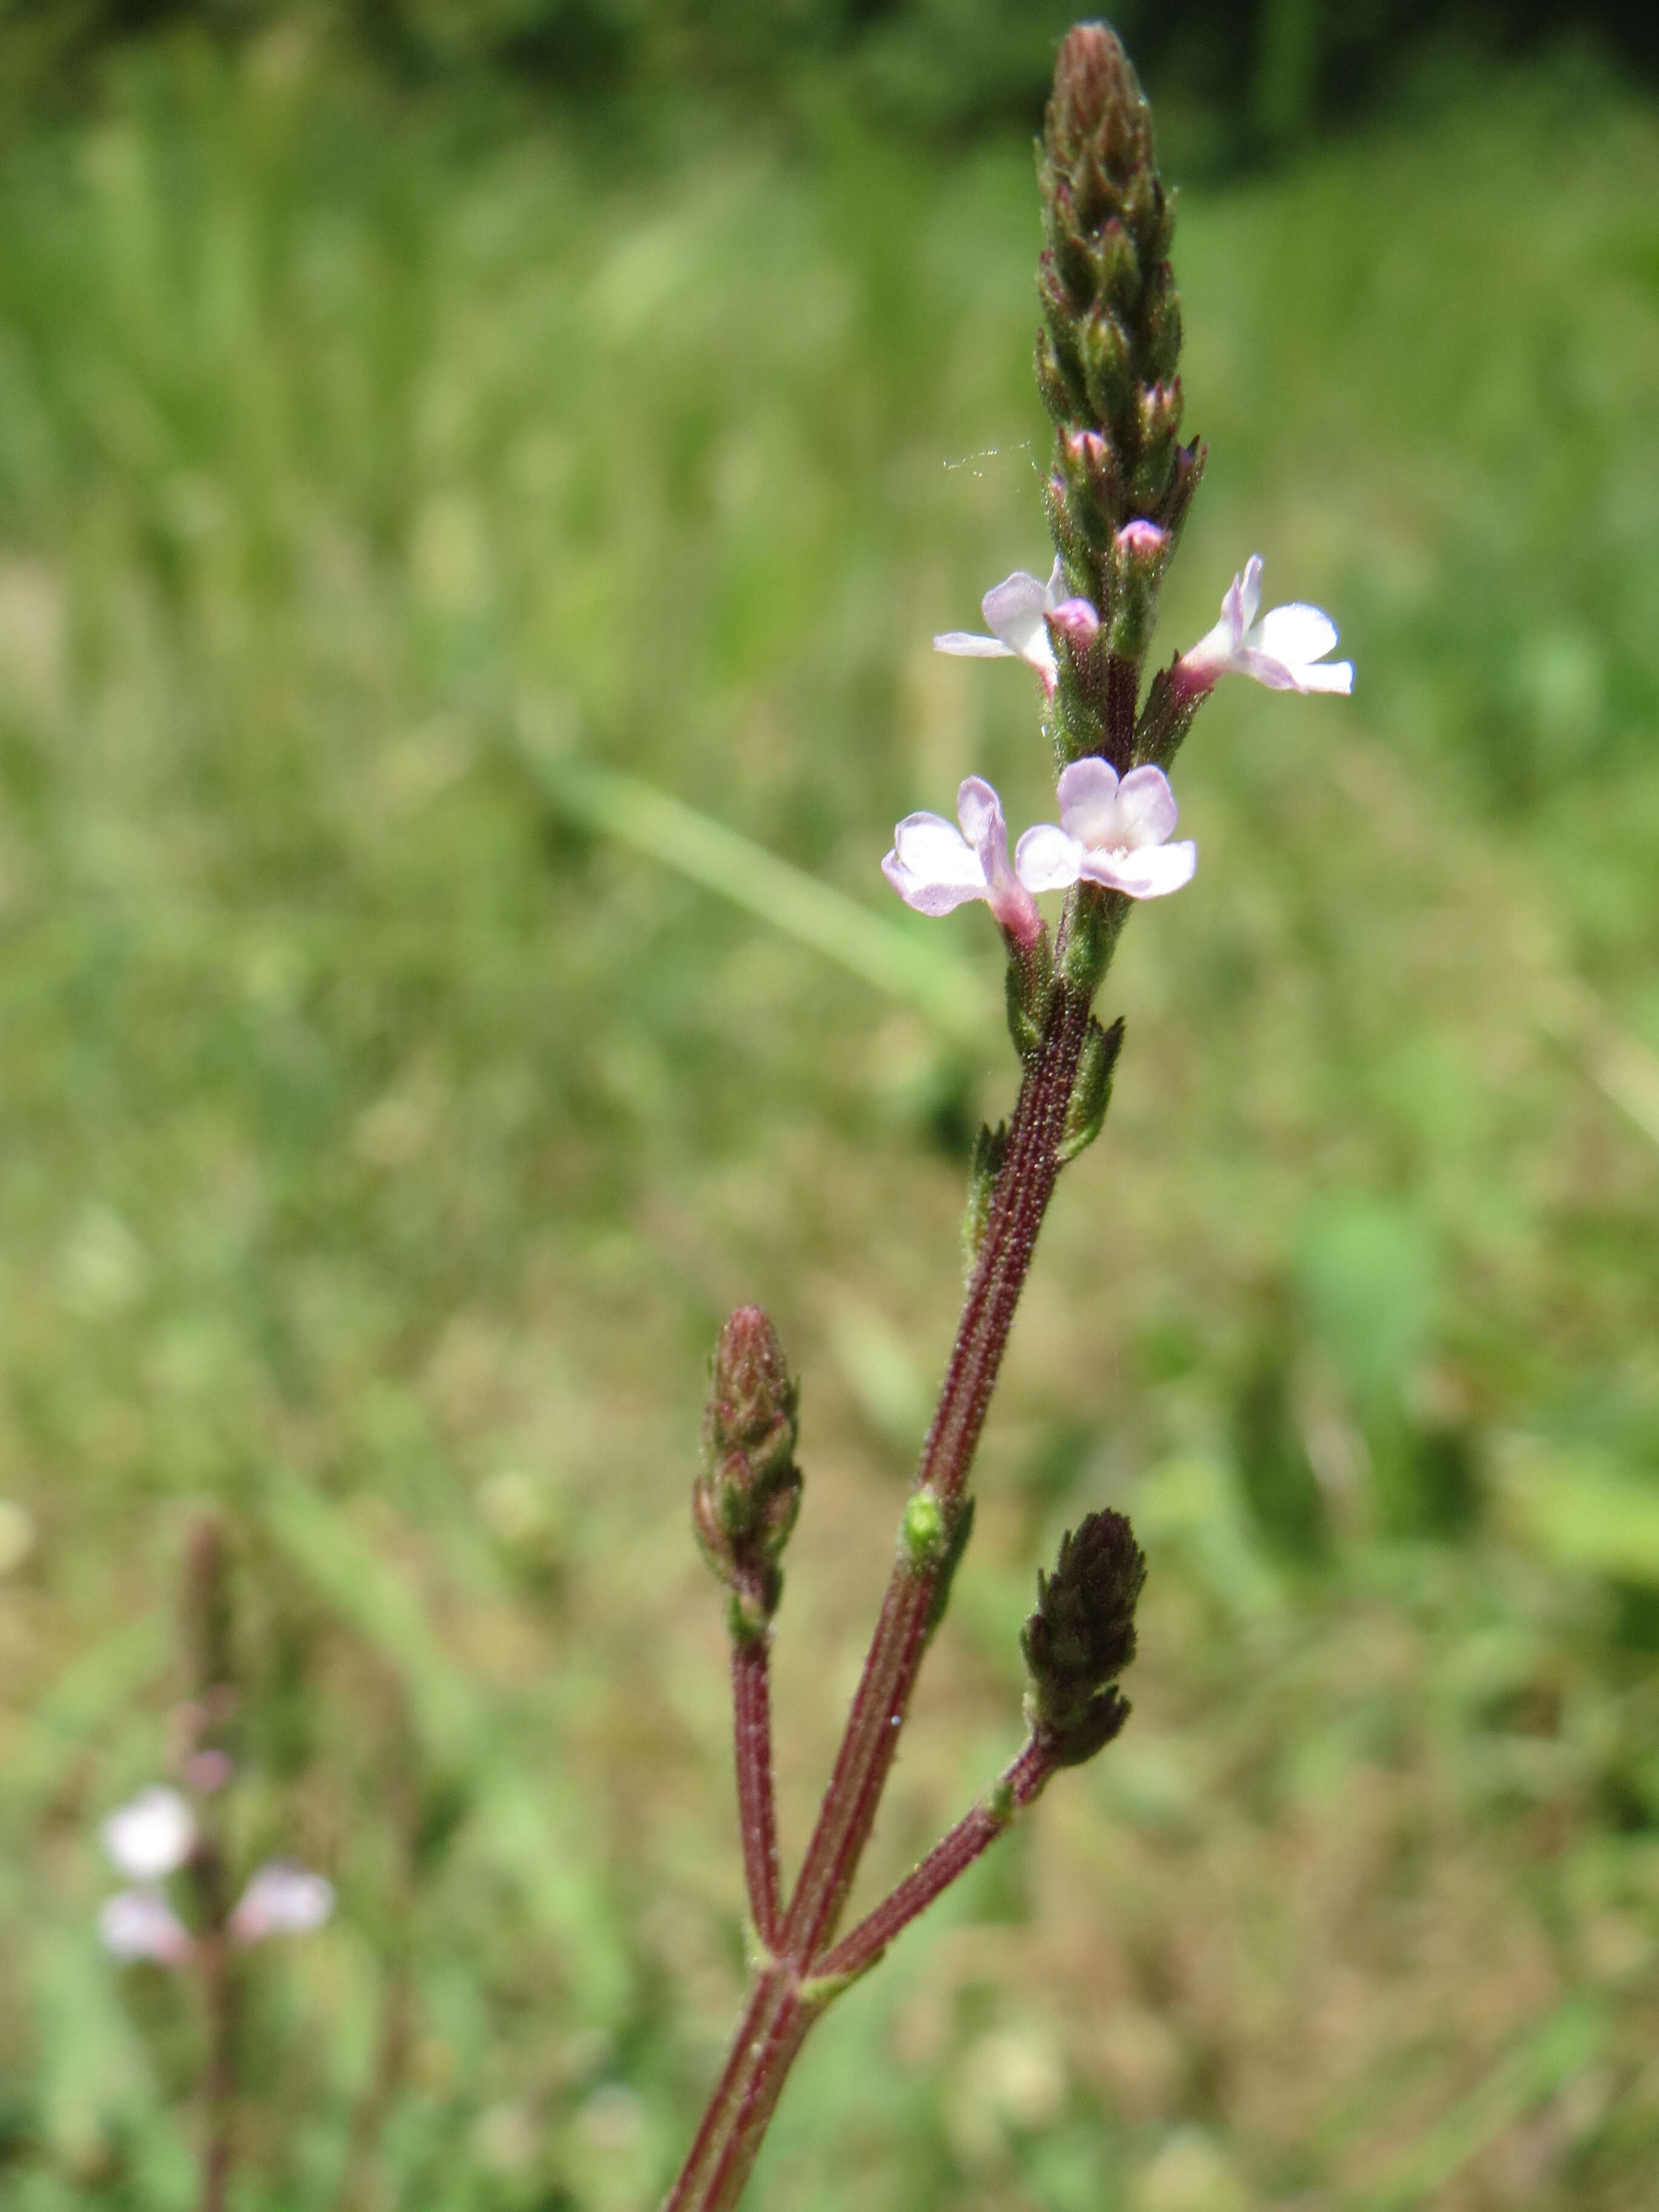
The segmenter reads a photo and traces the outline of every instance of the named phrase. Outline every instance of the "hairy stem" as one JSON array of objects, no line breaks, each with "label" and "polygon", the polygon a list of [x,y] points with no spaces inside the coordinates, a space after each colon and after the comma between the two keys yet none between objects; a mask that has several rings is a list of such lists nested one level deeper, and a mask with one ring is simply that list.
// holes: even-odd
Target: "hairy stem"
[{"label": "hairy stem", "polygon": [[1112,653],[1107,659],[1105,690],[1107,756],[1121,774],[1127,771],[1133,759],[1140,663],[1129,658]]},{"label": "hairy stem", "polygon": [[[949,1506],[961,1500],[1039,1231],[1059,1171],[1057,1153],[1088,1019],[1087,999],[1062,982],[1055,986],[1042,1047],[1028,1063],[981,1250],[915,1482]],[[832,1939],[873,1823],[928,1635],[938,1567],[915,1565],[902,1554],[893,1571],[819,1819],[785,1922],[782,1947],[789,1955],[810,1963]]]},{"label": "hairy stem", "polygon": [[735,1765],[743,1856],[750,1914],[760,1944],[769,1953],[776,1948],[779,1934],[779,1876],[773,1778],[768,1640],[764,1633],[756,1637],[733,1638],[732,1658]]},{"label": "hairy stem", "polygon": [[1054,1770],[1048,1750],[1031,1741],[1006,1771],[989,1798],[975,1805],[878,1907],[818,1961],[815,1972],[826,1979],[851,1978],[874,1963],[889,1943],[977,1860],[1012,1823],[1014,1815],[1036,1799]]},{"label": "hairy stem", "polygon": [[[941,1559],[917,1561],[902,1550],[891,1576],[835,1767],[795,1890],[777,1929],[773,1958],[757,1978],[724,2070],[665,2212],[729,2212],[745,2184],[788,2069],[830,1990],[815,1990],[872,1826],[933,1622]],[[1054,983],[1040,1046],[1028,1057],[1005,1157],[933,1422],[922,1451],[915,1483],[947,1510],[961,1502],[1036,1240],[1059,1172],[1058,1152],[1088,1023],[1090,994],[1062,979]],[[974,1843],[968,1856],[926,1863],[940,1879],[925,1894],[903,1887],[918,1911],[993,1838],[973,1827],[953,1849]],[[755,1686],[735,1674],[745,1860],[755,1892],[744,1770],[744,1698]],[[1047,1774],[1016,1761],[1017,1787],[1034,1796]]]},{"label": "hairy stem", "polygon": [[735,2035],[728,2059],[678,2179],[665,2201],[663,2212],[729,2212],[745,2185],[788,2069],[818,2008],[804,1997],[799,1968],[784,1960],[764,1970],[757,1978]]}]

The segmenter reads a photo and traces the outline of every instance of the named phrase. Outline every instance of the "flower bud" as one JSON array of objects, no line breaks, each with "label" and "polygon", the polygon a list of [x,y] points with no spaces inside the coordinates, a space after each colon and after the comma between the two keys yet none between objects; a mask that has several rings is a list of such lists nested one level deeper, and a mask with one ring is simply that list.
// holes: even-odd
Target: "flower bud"
[{"label": "flower bud", "polygon": [[1146,1577],[1146,1563],[1127,1517],[1109,1510],[1090,1515],[1063,1538],[1053,1574],[1038,1577],[1038,1604],[1021,1633],[1029,1675],[1026,1710],[1033,1736],[1057,1765],[1076,1765],[1091,1757],[1119,1733],[1131,1710],[1115,1685],[1136,1653],[1134,1609]]},{"label": "flower bud", "polygon": [[1171,547],[1170,531],[1142,518],[1126,524],[1115,535],[1110,559],[1114,580],[1110,649],[1115,653],[1138,660],[1149,647],[1156,620],[1158,592]]},{"label": "flower bud", "polygon": [[775,1330],[761,1308],[738,1309],[723,1326],[711,1364],[711,1385],[703,1425],[702,1468],[692,1488],[693,1528],[711,1569],[732,1592],[732,1632],[745,1639],[763,1634],[781,1591],[780,1557],[799,1508],[803,1479],[793,1459],[798,1429],[798,1386],[789,1375]]}]

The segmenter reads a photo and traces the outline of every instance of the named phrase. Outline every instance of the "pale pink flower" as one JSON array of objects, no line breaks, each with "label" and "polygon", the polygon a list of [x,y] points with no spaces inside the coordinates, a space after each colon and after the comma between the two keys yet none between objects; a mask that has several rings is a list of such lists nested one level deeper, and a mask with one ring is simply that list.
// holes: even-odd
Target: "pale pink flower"
[{"label": "pale pink flower", "polygon": [[1272,689],[1310,693],[1352,693],[1353,677],[1352,664],[1324,659],[1338,641],[1338,629],[1322,609],[1295,603],[1275,608],[1257,621],[1263,562],[1257,554],[1250,558],[1242,577],[1236,575],[1222,603],[1221,617],[1216,625],[1176,664],[1175,681],[1188,695],[1209,690],[1222,674],[1239,672]]},{"label": "pale pink flower", "polygon": [[950,654],[975,657],[1018,657],[1036,670],[1047,695],[1053,696],[1059,672],[1047,623],[1051,617],[1071,635],[1089,635],[1098,627],[1098,615],[1087,599],[1061,598],[1064,577],[1057,557],[1046,586],[1027,572],[1017,572],[984,594],[982,610],[990,635],[955,631],[934,636],[934,649]]},{"label": "pale pink flower", "polygon": [[98,1925],[101,1941],[112,1955],[123,1960],[145,1960],[171,1968],[181,1967],[189,1959],[193,1946],[189,1933],[159,1890],[147,1887],[118,1892],[106,1900],[100,1911]]},{"label": "pale pink flower", "polygon": [[1195,869],[1195,845],[1191,842],[1167,842],[1178,820],[1176,804],[1166,776],[1157,767],[1141,766],[1121,778],[1107,762],[1091,756],[1069,764],[1058,781],[1060,825],[1039,824],[1020,838],[1016,863],[1022,883],[1033,891],[1063,888],[1082,878],[1139,899],[1166,896],[1190,882]]},{"label": "pale pink flower", "polygon": [[195,1823],[188,1804],[179,1792],[165,1785],[154,1785],[106,1817],[100,1832],[106,1851],[119,1872],[136,1882],[150,1883],[164,1879],[186,1863],[197,1840]]},{"label": "pale pink flower", "polygon": [[896,825],[894,848],[881,864],[888,882],[907,904],[924,915],[942,915],[970,901],[985,900],[1001,927],[1019,942],[1030,945],[1041,931],[1042,921],[1030,891],[1010,863],[1007,830],[999,796],[985,780],[969,776],[959,787],[957,811],[960,829],[931,811],[913,813]]},{"label": "pale pink flower", "polygon": [[271,1936],[308,1933],[324,1923],[332,1912],[334,1889],[325,1878],[293,1862],[276,1860],[264,1863],[254,1872],[231,1916],[228,1928],[234,1942],[247,1948]]}]

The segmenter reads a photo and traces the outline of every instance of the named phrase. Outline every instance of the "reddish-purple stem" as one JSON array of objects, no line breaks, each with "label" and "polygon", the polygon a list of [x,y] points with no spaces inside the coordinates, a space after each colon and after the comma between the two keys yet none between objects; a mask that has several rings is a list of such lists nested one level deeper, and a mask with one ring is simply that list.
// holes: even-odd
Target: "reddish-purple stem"
[{"label": "reddish-purple stem", "polygon": [[[1038,1232],[1058,1175],[1058,1150],[1088,1020],[1088,1000],[1062,982],[1056,985],[1042,1045],[1028,1064],[981,1251],[916,1480],[949,1508],[962,1498]],[[902,1556],[893,1572],[818,1820],[784,1924],[782,1948],[794,1958],[811,1962],[830,1941],[875,1817],[926,1644],[938,1569],[914,1567]]]},{"label": "reddish-purple stem", "polygon": [[1034,1801],[1054,1771],[1049,1753],[1031,1741],[1003,1775],[990,1800],[978,1802],[938,1844],[889,1897],[815,1964],[814,1973],[827,1979],[855,1976],[872,1966],[894,1938],[958,1878],[1009,1826],[1014,1814]]},{"label": "reddish-purple stem", "polygon": [[1121,773],[1128,770],[1133,757],[1139,677],[1139,662],[1115,653],[1107,659],[1105,685],[1105,717],[1109,757]]},{"label": "reddish-purple stem", "polygon": [[[790,2065],[830,1989],[816,1988],[873,1822],[933,1621],[939,1566],[902,1555],[890,1578],[836,1765],[794,1893],[777,1929],[773,1960],[758,1976],[721,2076],[664,2212],[730,2212],[746,2182]],[[1041,1044],[1028,1060],[983,1238],[915,1482],[948,1511],[961,1502],[1038,1232],[1059,1172],[1058,1153],[1089,1018],[1089,994],[1060,979],[1054,988]],[[848,1951],[878,1925],[878,1948],[988,1845],[1003,1822],[980,1828],[972,1814],[889,1902],[902,1916],[889,1926],[884,1906],[848,1939]],[[755,1684],[734,1659],[740,1796],[751,1901],[758,1873],[750,1848],[775,1863],[768,1791],[766,1827],[751,1821],[747,1793],[758,1777],[744,1748],[750,1734],[744,1703]],[[1027,1802],[1046,1778],[1030,1747],[1009,1772]]]},{"label": "reddish-purple stem", "polygon": [[761,1946],[769,1953],[776,1947],[779,1933],[779,1876],[773,1780],[768,1647],[764,1633],[754,1638],[733,1639],[732,1662],[736,1781],[744,1872],[751,1916]]},{"label": "reddish-purple stem", "polygon": [[[236,1980],[232,1948],[221,1911],[197,1938],[205,2018],[206,2052],[204,2070],[204,2136],[198,2212],[225,2212],[234,2159]],[[200,1876],[203,1889],[217,1898],[223,1883],[215,1853],[203,1853]]]}]

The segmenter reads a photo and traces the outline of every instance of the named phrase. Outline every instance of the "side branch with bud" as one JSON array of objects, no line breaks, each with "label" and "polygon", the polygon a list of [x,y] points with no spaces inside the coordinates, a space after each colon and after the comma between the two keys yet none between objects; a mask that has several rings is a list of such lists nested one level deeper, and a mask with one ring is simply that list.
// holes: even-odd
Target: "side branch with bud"
[{"label": "side branch with bud", "polygon": [[[1037,162],[1043,224],[1036,377],[1055,433],[1044,499],[1055,556],[1048,580],[1018,571],[984,596],[985,632],[941,633],[943,653],[1018,659],[1036,673],[1056,772],[1055,821],[1032,825],[1012,845],[998,793],[976,775],[958,788],[956,821],[923,811],[898,823],[883,872],[908,906],[936,917],[975,902],[989,907],[1007,953],[1007,1020],[1021,1074],[1012,1117],[975,1141],[963,1232],[969,1277],[955,1340],[897,1539],[894,1565],[836,1764],[793,1892],[779,1888],[767,1652],[782,1586],[781,1556],[799,1510],[798,1391],[768,1317],[750,1306],[730,1317],[716,1349],[692,1519],[704,1556],[728,1593],[740,1832],[757,1963],[749,2002],[666,2212],[728,2212],[741,2194],[792,2063],[818,2014],[1037,1798],[1056,1771],[1096,1756],[1118,1735],[1131,1710],[1117,1686],[1135,1653],[1134,1613],[1146,1565],[1124,1516],[1096,1511],[1066,1535],[1022,1636],[1028,1675],[1025,1743],[992,1786],[888,1898],[843,1936],[839,1925],[880,1804],[918,1674],[972,1528],[971,1468],[1039,1232],[1062,1169],[1092,1143],[1104,1123],[1124,1029],[1092,1011],[1121,932],[1135,902],[1173,895],[1194,878],[1196,845],[1174,837],[1178,811],[1167,773],[1204,700],[1224,674],[1243,674],[1275,690],[1348,692],[1352,666],[1329,660],[1336,629],[1319,609],[1291,605],[1260,616],[1261,561],[1254,556],[1225,594],[1217,626],[1142,687],[1162,585],[1205,465],[1204,447],[1182,441],[1181,310],[1169,257],[1175,210],[1158,172],[1150,108],[1120,42],[1104,25],[1080,25],[1061,44]],[[1066,895],[1052,930],[1037,902]]]}]

